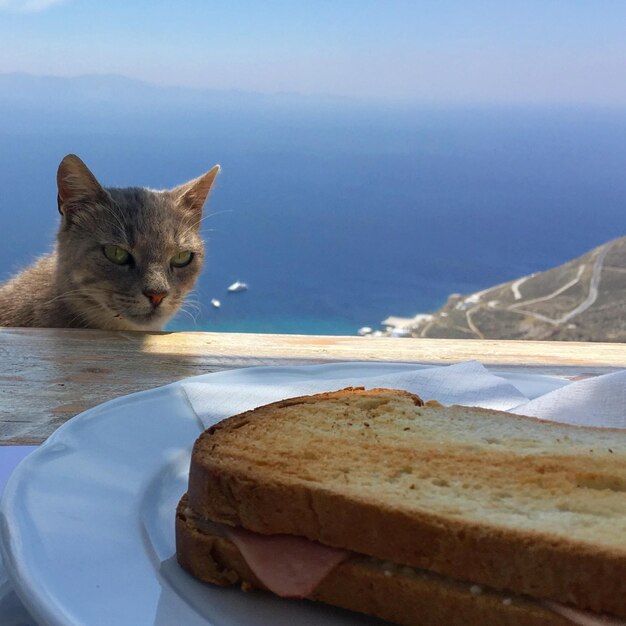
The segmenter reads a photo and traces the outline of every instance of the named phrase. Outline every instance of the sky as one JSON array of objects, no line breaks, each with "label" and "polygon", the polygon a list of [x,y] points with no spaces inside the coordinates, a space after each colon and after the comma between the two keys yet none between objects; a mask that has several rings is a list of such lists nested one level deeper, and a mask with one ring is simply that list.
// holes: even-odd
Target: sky
[{"label": "sky", "polygon": [[421,1],[415,0],[203,0],[0,0],[0,72],[23,72],[61,76],[112,73],[159,84],[272,93],[281,91],[346,96],[361,99],[419,103],[556,104],[626,105],[626,3],[621,0],[533,0],[504,2],[496,0]]}]

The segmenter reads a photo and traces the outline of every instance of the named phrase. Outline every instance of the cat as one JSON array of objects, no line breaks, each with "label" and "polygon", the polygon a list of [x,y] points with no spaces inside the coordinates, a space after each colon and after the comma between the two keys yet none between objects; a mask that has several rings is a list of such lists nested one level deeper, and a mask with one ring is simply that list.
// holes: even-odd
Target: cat
[{"label": "cat", "polygon": [[61,217],[54,250],[0,286],[0,326],[41,327],[76,327],[112,330],[160,330],[179,309],[198,277],[204,260],[204,247],[200,232],[203,206],[221,168],[217,165],[203,175],[171,190],[158,191],[145,188],[104,188],[79,157],[70,153],[61,162],[57,172],[58,208]]}]

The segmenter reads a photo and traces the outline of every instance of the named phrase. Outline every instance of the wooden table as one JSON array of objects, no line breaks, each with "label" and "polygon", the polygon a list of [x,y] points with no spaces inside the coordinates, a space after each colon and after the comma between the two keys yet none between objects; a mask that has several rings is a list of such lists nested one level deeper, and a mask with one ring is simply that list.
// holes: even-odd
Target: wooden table
[{"label": "wooden table", "polygon": [[246,366],[311,364],[346,361],[389,361],[444,364],[476,359],[487,365],[562,375],[597,374],[626,368],[626,344],[354,337],[177,332],[173,333],[137,333],[66,329],[30,329],[0,328],[0,443],[7,445],[38,444],[69,418],[95,405],[115,397],[169,383],[190,376]]}]

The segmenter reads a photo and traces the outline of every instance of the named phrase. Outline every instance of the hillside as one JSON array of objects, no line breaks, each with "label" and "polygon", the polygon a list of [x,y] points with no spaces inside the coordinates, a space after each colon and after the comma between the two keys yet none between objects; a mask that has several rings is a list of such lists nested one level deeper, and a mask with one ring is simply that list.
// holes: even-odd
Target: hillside
[{"label": "hillside", "polygon": [[573,260],[552,269],[527,276],[468,295],[452,294],[442,308],[431,314],[419,314],[412,318],[390,317],[383,321],[387,334],[421,337],[476,338],[495,339],[540,339],[582,341],[626,341],[626,236],[606,243]]}]

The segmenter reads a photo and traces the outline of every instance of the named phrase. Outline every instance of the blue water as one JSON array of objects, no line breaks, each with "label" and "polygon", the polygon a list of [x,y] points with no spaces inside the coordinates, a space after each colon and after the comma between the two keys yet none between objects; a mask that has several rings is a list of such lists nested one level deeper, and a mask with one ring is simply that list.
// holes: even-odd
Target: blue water
[{"label": "blue water", "polygon": [[[195,318],[183,313],[168,326],[173,329],[336,334],[354,334],[361,325],[378,326],[387,315],[408,316],[438,308],[452,292],[466,293],[560,264],[611,238],[626,234],[626,111],[549,109],[496,109],[440,110],[294,100],[277,104],[231,96],[237,106],[172,103],[146,105],[91,101],[86,105],[0,102],[0,280],[5,278],[49,248],[57,225],[55,174],[59,160],[70,151],[80,155],[104,185],[169,187],[198,175],[219,161],[223,169],[207,209],[208,263],[193,298],[201,307]],[[226,287],[237,278],[250,284],[248,292],[226,294]],[[208,304],[214,296],[223,302],[219,311]]]}]

